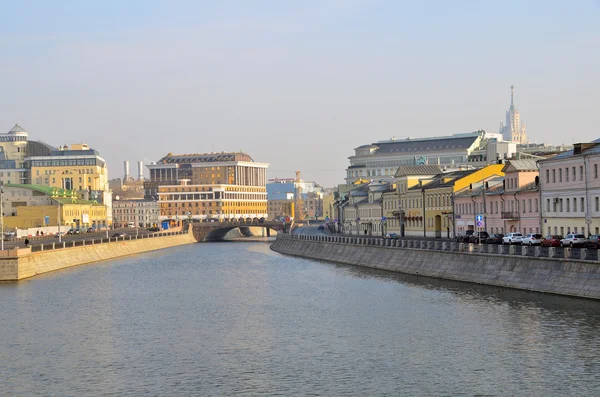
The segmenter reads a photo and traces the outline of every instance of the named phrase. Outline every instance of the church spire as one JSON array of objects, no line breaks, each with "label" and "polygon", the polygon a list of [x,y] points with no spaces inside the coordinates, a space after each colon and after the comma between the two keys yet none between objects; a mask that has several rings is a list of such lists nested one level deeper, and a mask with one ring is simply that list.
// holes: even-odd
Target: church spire
[{"label": "church spire", "polygon": [[511,108],[514,108],[514,85],[511,85]]}]

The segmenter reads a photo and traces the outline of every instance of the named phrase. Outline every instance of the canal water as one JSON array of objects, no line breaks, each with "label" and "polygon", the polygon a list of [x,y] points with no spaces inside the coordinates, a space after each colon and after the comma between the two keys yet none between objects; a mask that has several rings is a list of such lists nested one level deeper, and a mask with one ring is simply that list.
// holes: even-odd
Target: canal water
[{"label": "canal water", "polygon": [[197,244],[64,270],[17,283],[0,283],[0,396],[228,396],[232,395],[391,396],[535,396],[600,395],[600,302],[448,282],[283,256],[270,251],[267,242]]}]

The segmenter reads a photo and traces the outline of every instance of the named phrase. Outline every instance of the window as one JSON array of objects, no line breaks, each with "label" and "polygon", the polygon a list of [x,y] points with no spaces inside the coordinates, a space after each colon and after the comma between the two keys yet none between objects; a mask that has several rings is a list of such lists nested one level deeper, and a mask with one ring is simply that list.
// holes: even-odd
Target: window
[{"label": "window", "polygon": [[594,178],[597,179],[598,179],[598,164],[594,164]]},{"label": "window", "polygon": [[546,170],[546,183],[550,183],[550,171],[548,170]]},{"label": "window", "polygon": [[581,212],[585,212],[585,200],[582,196],[582,198],[580,198],[580,210]]},{"label": "window", "polygon": [[595,197],[595,211],[599,211],[600,210],[599,206],[600,208],[600,201],[599,197]]},{"label": "window", "polygon": [[559,183],[562,183],[562,177],[563,173],[562,172],[562,168],[560,168],[559,171]]},{"label": "window", "polygon": [[538,198],[536,198],[535,201],[535,212],[539,212],[539,207]]},{"label": "window", "polygon": [[570,212],[570,200],[568,197],[566,200],[566,212]]},{"label": "window", "polygon": [[573,181],[577,180],[576,179],[576,167],[572,167]]},{"label": "window", "polygon": [[554,168],[552,171],[552,182],[555,183],[556,181],[556,171]]},{"label": "window", "polygon": [[567,168],[569,167],[565,168],[565,181],[568,182],[569,182],[569,168]]},{"label": "window", "polygon": [[547,212],[551,212],[550,201],[550,199],[547,199]]},{"label": "window", "polygon": [[580,166],[579,171],[580,178],[579,179],[581,182],[583,179],[583,166]]},{"label": "window", "polygon": [[532,199],[528,199],[528,207],[530,214],[532,211]]},{"label": "window", "polygon": [[524,199],[522,201],[522,213],[525,213],[526,211],[526,203]]}]

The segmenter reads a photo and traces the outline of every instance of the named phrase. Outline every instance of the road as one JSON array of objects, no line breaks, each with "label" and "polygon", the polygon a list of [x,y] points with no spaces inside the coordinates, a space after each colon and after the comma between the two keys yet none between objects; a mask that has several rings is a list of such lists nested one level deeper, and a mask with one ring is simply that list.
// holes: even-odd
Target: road
[{"label": "road", "polygon": [[[99,231],[101,232],[85,233],[74,235],[63,235],[61,241],[69,242],[87,240],[106,238],[106,231]],[[57,236],[54,235],[50,236],[37,236],[27,237],[30,246],[37,246],[43,244],[47,244],[58,243],[59,240]],[[154,233],[144,229],[120,228],[118,229],[111,229],[109,232],[109,237],[112,237],[116,233],[124,233],[128,236],[145,235]],[[17,247],[21,248],[25,247],[25,237],[21,238],[12,238],[8,241],[4,241],[4,249],[12,249]]]}]

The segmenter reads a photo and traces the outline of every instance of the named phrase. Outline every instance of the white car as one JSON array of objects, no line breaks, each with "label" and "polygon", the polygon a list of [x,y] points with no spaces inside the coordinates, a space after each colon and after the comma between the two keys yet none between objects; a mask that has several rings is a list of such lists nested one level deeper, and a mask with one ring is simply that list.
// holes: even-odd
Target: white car
[{"label": "white car", "polygon": [[524,236],[520,233],[509,233],[503,237],[503,244],[521,244],[523,237]]},{"label": "white car", "polygon": [[585,246],[587,242],[587,239],[584,234],[568,234],[565,238],[560,241],[560,246],[562,247],[566,247]]},{"label": "white car", "polygon": [[541,240],[542,242],[543,236],[540,234],[527,234],[521,241],[522,245],[527,245],[531,246],[536,245],[541,245]]}]

